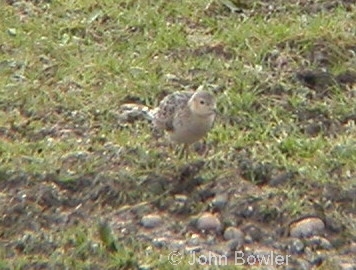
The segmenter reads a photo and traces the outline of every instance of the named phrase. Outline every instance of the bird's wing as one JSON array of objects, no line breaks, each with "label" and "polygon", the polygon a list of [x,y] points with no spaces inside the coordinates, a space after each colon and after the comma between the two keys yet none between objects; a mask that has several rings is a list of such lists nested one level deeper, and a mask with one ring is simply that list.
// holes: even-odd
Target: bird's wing
[{"label": "bird's wing", "polygon": [[186,91],[182,91],[180,92],[175,92],[165,97],[160,103],[159,107],[155,108],[157,109],[154,114],[154,118],[153,123],[155,127],[169,131],[173,131],[173,121],[174,117],[178,111],[182,110],[187,104],[190,98],[194,93]]}]

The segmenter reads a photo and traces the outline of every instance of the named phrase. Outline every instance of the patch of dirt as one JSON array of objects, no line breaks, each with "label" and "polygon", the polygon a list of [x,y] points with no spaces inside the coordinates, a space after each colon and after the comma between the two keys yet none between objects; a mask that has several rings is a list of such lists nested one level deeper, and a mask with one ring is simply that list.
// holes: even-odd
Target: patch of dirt
[{"label": "patch of dirt", "polygon": [[[124,177],[115,177],[111,178],[100,173],[93,174],[69,181],[61,181],[57,175],[3,174],[0,182],[1,196],[1,204],[7,206],[0,209],[0,225],[1,237],[7,240],[8,256],[13,257],[16,253],[37,254],[50,254],[60,247],[54,242],[37,237],[44,230],[56,230],[77,224],[96,226],[98,216],[107,220],[114,233],[125,230],[125,237],[120,240],[125,241],[131,237],[151,242],[160,237],[166,238],[170,242],[162,245],[168,246],[182,240],[182,229],[185,235],[194,234],[199,236],[198,244],[204,249],[209,250],[213,247],[206,244],[206,237],[212,233],[205,234],[196,229],[191,217],[204,211],[211,211],[218,214],[224,228],[231,226],[239,227],[243,233],[249,237],[251,243],[245,245],[255,249],[260,245],[269,246],[267,239],[273,239],[274,243],[284,241],[292,241],[288,237],[288,226],[294,219],[287,215],[284,203],[289,200],[288,195],[275,190],[270,190],[268,186],[298,185],[298,189],[305,188],[312,191],[313,196],[309,193],[299,217],[307,215],[321,216],[327,226],[324,236],[338,242],[338,249],[347,248],[349,243],[342,238],[348,229],[342,222],[334,217],[335,208],[330,204],[328,208],[316,207],[313,203],[321,204],[327,201],[337,204],[337,212],[354,213],[352,205],[354,205],[353,190],[342,190],[335,186],[311,186],[301,178],[299,174],[282,170],[270,164],[253,161],[247,155],[242,155],[236,161],[237,167],[235,173],[213,179],[207,179],[201,176],[200,172],[207,164],[201,161],[185,164],[174,172],[163,174],[150,174],[141,181]],[[153,229],[143,228],[139,221],[143,215],[158,212],[163,219],[163,226]],[[228,249],[220,233],[214,236],[222,249]],[[319,112],[306,112],[300,116],[301,121],[315,115],[324,115]],[[226,199],[222,204],[218,202],[218,196],[223,194]],[[146,198],[145,203],[135,205],[141,198]],[[27,236],[23,238],[24,230]]]},{"label": "patch of dirt", "polygon": [[351,60],[354,56],[356,52],[356,47],[352,41],[348,42],[337,40],[333,40],[327,37],[321,38],[320,37],[313,39],[301,37],[296,37],[296,38],[284,41],[277,44],[275,49],[267,53],[263,58],[263,63],[274,71],[282,70],[284,71],[292,71],[297,68],[301,69],[305,69],[311,66],[315,68],[324,69],[328,69],[331,67],[336,65],[353,66]]},{"label": "patch of dirt", "polygon": [[[341,94],[350,99],[354,99],[356,91],[356,72],[353,65],[356,53],[356,49],[354,45],[351,41],[347,42],[338,40],[333,40],[326,37],[314,39],[306,39],[302,37],[297,37],[277,44],[276,48],[267,53],[263,58],[263,63],[266,68],[265,80],[259,79],[254,87],[257,88],[261,97],[262,103],[267,101],[276,103],[292,114],[296,119],[301,132],[310,136],[315,136],[322,134],[329,136],[335,136],[342,133],[347,129],[346,125],[353,117],[352,107],[348,112],[336,115],[330,112],[318,112],[319,109],[313,109],[320,106],[320,101],[328,102],[328,100],[332,100]],[[304,96],[306,100],[301,106],[295,107],[283,101],[295,93]],[[343,66],[345,70],[335,75],[329,71],[333,66]]]},{"label": "patch of dirt", "polygon": [[225,59],[228,60],[232,59],[235,55],[233,51],[230,48],[223,44],[215,44],[213,45],[206,45],[193,49],[180,49],[171,51],[168,56],[173,59],[180,59],[185,58],[190,56],[199,57],[205,56],[211,54],[219,58]]},{"label": "patch of dirt", "polygon": [[321,12],[331,12],[339,8],[343,8],[350,12],[354,11],[355,7],[353,0],[339,0],[325,1],[321,0],[317,1],[309,0],[291,0],[287,3],[281,0],[275,1],[271,0],[257,1],[252,2],[245,0],[242,1],[238,0],[233,0],[229,1],[210,1],[204,11],[207,16],[227,16],[233,14],[239,15],[243,18],[264,14],[266,19],[277,16],[282,13],[293,10],[297,10],[306,14],[313,14]]}]

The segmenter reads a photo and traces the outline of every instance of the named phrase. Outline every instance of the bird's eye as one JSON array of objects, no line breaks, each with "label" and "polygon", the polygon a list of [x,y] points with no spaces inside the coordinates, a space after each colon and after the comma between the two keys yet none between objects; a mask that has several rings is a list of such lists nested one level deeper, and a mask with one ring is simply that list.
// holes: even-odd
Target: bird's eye
[{"label": "bird's eye", "polygon": [[203,105],[205,104],[205,101],[204,100],[200,100],[200,104]]}]

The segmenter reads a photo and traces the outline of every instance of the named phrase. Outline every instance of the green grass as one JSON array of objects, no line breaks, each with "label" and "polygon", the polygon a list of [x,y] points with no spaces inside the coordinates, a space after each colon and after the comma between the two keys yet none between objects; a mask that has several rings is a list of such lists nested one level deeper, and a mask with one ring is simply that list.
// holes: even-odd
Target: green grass
[{"label": "green grass", "polygon": [[[154,148],[148,124],[139,122],[123,126],[117,123],[118,108],[128,96],[137,97],[140,103],[150,107],[157,106],[159,94],[164,90],[175,91],[197,87],[202,84],[212,87],[220,86],[226,89],[218,94],[218,107],[221,114],[207,139],[212,148],[208,164],[199,174],[207,181],[234,174],[239,165],[239,158],[245,157],[257,164],[270,164],[274,169],[297,172],[296,182],[289,184],[276,193],[288,200],[282,211],[295,218],[309,207],[307,192],[312,185],[334,184],[346,190],[354,185],[356,169],[355,121],[341,122],[345,117],[356,113],[351,91],[335,88],[329,98],[308,98],[311,90],[292,79],[294,73],[302,68],[326,68],[335,74],[353,67],[349,52],[355,41],[354,15],[341,7],[328,11],[306,13],[301,7],[283,2],[279,5],[283,12],[267,15],[257,0],[252,4],[257,8],[255,14],[230,13],[221,1],[114,1],[67,1],[20,1],[13,5],[1,1],[2,18],[0,24],[0,181],[9,181],[8,176],[14,173],[23,173],[34,176],[34,181],[41,181],[39,175],[56,175],[60,181],[70,181],[85,176],[103,175],[113,177],[119,181],[143,179],[152,173],[172,174],[185,164],[163,148]],[[94,223],[90,218],[90,222],[60,231],[49,229],[44,235],[56,244],[55,253],[48,258],[44,254],[24,250],[8,261],[4,247],[0,251],[0,269],[19,269],[34,262],[85,270],[94,265],[107,269],[129,269],[144,265],[162,269],[174,269],[166,260],[169,252],[134,243],[121,246],[117,252],[108,252],[98,238]],[[323,121],[315,115],[306,120],[300,119],[299,112],[318,111],[336,126],[324,126],[315,136],[304,132],[302,127],[314,122]],[[154,200],[156,195],[144,190],[135,190],[128,184],[122,202],[141,203],[140,199]],[[312,55],[326,50],[328,61],[323,67]],[[276,68],[273,53],[277,52],[287,63],[286,67]],[[169,79],[169,74],[185,81],[182,85]],[[269,92],[278,87],[282,87],[280,95]],[[269,213],[268,200],[264,200],[262,207]],[[35,234],[34,241],[40,244],[45,241]],[[192,269],[190,265],[184,264],[181,269]],[[25,243],[27,249],[32,243]]]}]

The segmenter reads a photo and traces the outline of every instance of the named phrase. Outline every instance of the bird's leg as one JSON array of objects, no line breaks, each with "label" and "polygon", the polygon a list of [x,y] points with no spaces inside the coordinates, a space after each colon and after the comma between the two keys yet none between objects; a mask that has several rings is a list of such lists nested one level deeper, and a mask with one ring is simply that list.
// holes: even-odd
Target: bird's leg
[{"label": "bird's leg", "polygon": [[203,158],[207,158],[209,153],[209,148],[207,143],[205,139],[204,141],[204,147],[202,155],[205,157]]},{"label": "bird's leg", "polygon": [[189,154],[189,144],[184,144],[184,149],[183,147],[185,154],[185,159],[188,160]]},{"label": "bird's leg", "polygon": [[184,144],[182,148],[180,149],[179,154],[179,158],[182,159],[184,157],[187,161],[189,154],[189,146],[188,144]]},{"label": "bird's leg", "polygon": [[184,154],[184,144],[183,146],[179,146],[178,157],[180,159],[182,159]]}]

